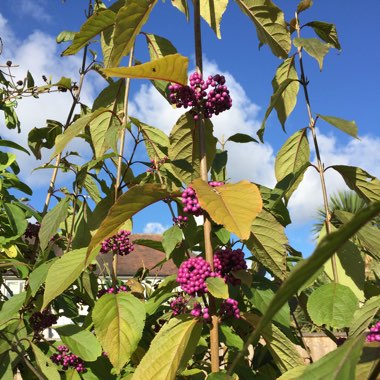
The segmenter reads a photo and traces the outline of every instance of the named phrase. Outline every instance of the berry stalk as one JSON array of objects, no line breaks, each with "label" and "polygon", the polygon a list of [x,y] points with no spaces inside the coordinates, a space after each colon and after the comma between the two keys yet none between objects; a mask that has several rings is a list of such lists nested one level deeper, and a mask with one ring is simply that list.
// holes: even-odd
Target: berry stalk
[{"label": "berry stalk", "polygon": [[[210,339],[211,369],[212,372],[219,372],[219,344],[218,321],[218,317],[215,310],[215,300],[213,296],[209,294],[209,313],[211,318]],[[202,77],[203,71],[202,48],[202,44],[200,18],[200,4],[199,0],[193,0],[194,10],[194,30],[195,46],[196,68],[197,73]],[[204,122],[202,115],[200,115],[195,121],[196,127],[199,131],[200,140],[200,173],[203,180],[207,182],[208,180],[207,159],[206,154]],[[209,264],[212,271],[214,270],[213,255],[213,250],[211,240],[211,221],[208,215],[204,215],[204,231],[205,253],[206,260]]]}]

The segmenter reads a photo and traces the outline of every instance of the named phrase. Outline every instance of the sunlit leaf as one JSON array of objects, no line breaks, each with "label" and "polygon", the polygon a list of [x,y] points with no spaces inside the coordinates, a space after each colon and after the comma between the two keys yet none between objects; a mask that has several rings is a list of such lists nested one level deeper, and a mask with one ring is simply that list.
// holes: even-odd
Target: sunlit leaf
[{"label": "sunlit leaf", "polygon": [[182,235],[183,237],[182,230],[176,225],[174,225],[167,230],[163,233],[162,244],[163,247],[167,256],[168,257],[182,240]]},{"label": "sunlit leaf", "polygon": [[183,85],[187,85],[187,76],[188,58],[185,57],[179,54],[171,54],[153,61],[130,67],[115,67],[104,69],[102,70],[105,75],[113,77],[149,79],[158,80],[163,80],[176,83]]},{"label": "sunlit leaf", "polygon": [[2,304],[2,306],[0,316],[0,326],[4,324],[14,318],[19,318],[19,311],[22,307],[25,301],[27,293],[25,292],[21,292],[21,293],[14,295]]},{"label": "sunlit leaf", "polygon": [[329,45],[323,43],[319,40],[315,38],[295,38],[293,41],[294,46],[297,47],[302,47],[309,55],[317,60],[319,65],[320,70],[322,70],[324,56],[328,53],[329,49]]},{"label": "sunlit leaf", "polygon": [[203,209],[207,211],[210,216],[217,224],[221,224],[229,231],[235,234],[242,239],[248,239],[250,235],[250,227],[253,221],[262,208],[262,201],[260,193],[256,186],[247,181],[241,181],[236,184],[226,184],[215,188],[210,186],[200,178],[192,182],[192,186],[195,190],[200,204]]},{"label": "sunlit leaf", "polygon": [[229,297],[229,293],[227,284],[225,282],[222,278],[217,277],[213,278],[214,277],[210,277],[206,279],[206,282],[208,290],[215,298],[226,299]]},{"label": "sunlit leaf", "polygon": [[358,138],[358,128],[355,122],[356,121],[349,121],[339,118],[332,116],[326,116],[319,114],[317,114],[319,118],[323,119],[325,121],[331,125],[332,125],[346,133],[355,138]]},{"label": "sunlit leaf", "polygon": [[171,4],[183,13],[186,17],[187,21],[189,20],[189,12],[188,1],[186,0],[171,0]]},{"label": "sunlit leaf", "polygon": [[200,14],[203,19],[207,22],[214,31],[216,35],[219,39],[221,38],[220,29],[220,22],[228,4],[228,0],[200,0]]},{"label": "sunlit leaf", "polygon": [[69,252],[58,258],[49,268],[46,280],[43,302],[41,309],[45,309],[50,302],[65,291],[80,275],[84,267],[86,248],[79,249]]},{"label": "sunlit leaf", "polygon": [[38,346],[31,342],[31,346],[36,359],[37,364],[42,373],[46,376],[47,379],[52,380],[60,380],[61,378],[60,376],[57,368],[53,363],[49,357],[50,356],[46,356],[43,352]]},{"label": "sunlit leaf", "polygon": [[[61,55],[71,55],[76,53],[84,47],[93,38],[105,29],[114,24],[115,20],[115,13],[110,10],[103,10],[93,14],[91,17],[89,17],[83,25],[78,33],[75,33],[74,38],[72,43]],[[63,37],[67,38],[67,34]]]},{"label": "sunlit leaf", "polygon": [[144,304],[133,295],[123,292],[116,294],[104,294],[96,303],[92,315],[96,334],[104,350],[107,354],[109,359],[118,373],[129,359],[135,350],[141,338],[145,323],[145,311]]},{"label": "sunlit leaf", "polygon": [[189,317],[181,316],[169,320],[161,329],[157,335],[153,339],[149,349],[137,367],[131,380],[173,380],[176,378],[177,370],[189,360],[196,347],[199,340],[203,324],[193,318]]},{"label": "sunlit leaf", "polygon": [[127,4],[119,9],[116,15],[114,33],[113,31],[112,46],[109,58],[109,62],[105,62],[105,67],[117,67],[124,56],[128,55],[135,41],[136,37],[147,20],[152,9],[157,2],[157,0],[149,0],[145,1],[135,0],[129,0]]},{"label": "sunlit leaf", "polygon": [[299,4],[297,6],[297,12],[298,14],[306,10],[312,6],[313,5],[313,1],[311,0],[301,0]]}]

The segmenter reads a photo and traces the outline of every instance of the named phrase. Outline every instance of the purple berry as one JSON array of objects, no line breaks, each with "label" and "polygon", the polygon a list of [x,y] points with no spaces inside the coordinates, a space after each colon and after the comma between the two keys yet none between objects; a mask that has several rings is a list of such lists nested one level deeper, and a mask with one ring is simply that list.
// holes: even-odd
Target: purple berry
[{"label": "purple berry", "polygon": [[224,278],[227,283],[231,283],[233,285],[238,285],[241,281],[233,276],[231,272],[241,270],[248,269],[244,257],[244,252],[240,249],[234,250],[227,248],[217,250],[214,254],[214,269],[216,274],[220,277]]},{"label": "purple berry", "polygon": [[234,300],[235,299],[227,298],[221,305],[220,310],[220,314],[222,319],[226,318],[233,317],[236,319],[240,319],[240,311],[238,307],[238,301]]},{"label": "purple berry", "polygon": [[114,255],[117,254],[121,256],[127,255],[134,250],[134,245],[129,239],[131,232],[125,230],[121,230],[116,234],[105,240],[101,244],[100,254],[105,254],[112,251]]},{"label": "purple berry", "polygon": [[182,196],[182,202],[184,205],[184,212],[195,215],[195,216],[199,216],[202,214],[202,210],[200,206],[199,202],[194,189],[191,187],[189,187],[183,191]]}]

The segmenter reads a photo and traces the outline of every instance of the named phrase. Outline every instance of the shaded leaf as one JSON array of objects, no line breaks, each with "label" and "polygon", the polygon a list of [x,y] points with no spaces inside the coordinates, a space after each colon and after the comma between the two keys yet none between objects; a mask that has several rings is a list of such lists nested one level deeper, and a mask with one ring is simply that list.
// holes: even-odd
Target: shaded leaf
[{"label": "shaded leaf", "polygon": [[267,269],[277,277],[281,279],[284,279],[286,275],[286,256],[287,254],[285,245],[288,241],[284,232],[284,228],[269,212],[262,210],[257,216],[251,225],[251,234],[247,242],[246,241],[247,246],[258,261],[264,265]]},{"label": "shaded leaf", "polygon": [[311,0],[301,0],[297,6],[297,12],[298,14],[308,9],[309,8],[313,5],[313,1]]},{"label": "shaded leaf", "polygon": [[210,186],[201,179],[197,179],[191,184],[195,190],[201,207],[206,210],[215,223],[223,225],[229,231],[235,234],[240,238],[244,239],[248,239],[250,232],[250,226],[262,208],[262,201],[260,193],[256,186],[247,181],[241,181],[236,184],[227,184],[214,188]]},{"label": "shaded leaf", "polygon": [[[115,13],[110,10],[102,10],[97,12],[96,12],[90,17],[86,21],[82,26],[79,32],[74,34],[74,38],[72,43],[61,55],[71,55],[76,53],[89,43],[91,39],[97,35],[110,26],[114,24],[115,20]],[[65,39],[69,35],[65,34]],[[60,34],[57,38],[61,36]]]},{"label": "shaded leaf", "polygon": [[29,280],[29,286],[31,293],[32,296],[34,297],[40,288],[40,286],[45,282],[50,266],[58,259],[56,258],[51,260],[42,263],[30,273]]},{"label": "shaded leaf", "polygon": [[323,43],[319,40],[315,38],[295,38],[293,41],[294,46],[297,47],[302,47],[309,55],[317,60],[319,65],[320,70],[322,71],[323,62],[324,56],[328,53],[329,49],[329,45]]},{"label": "shaded leaf", "polygon": [[327,43],[331,46],[339,50],[341,50],[341,46],[339,42],[337,33],[335,25],[329,23],[317,21],[313,21],[306,24],[305,25],[305,26],[309,26],[313,28],[315,32],[323,41]]},{"label": "shaded leaf", "polygon": [[8,218],[11,227],[13,232],[17,237],[22,235],[25,231],[28,225],[28,220],[27,222],[26,216],[23,210],[15,204],[11,203],[3,203],[4,210]]},{"label": "shaded leaf", "polygon": [[144,304],[133,295],[123,292],[116,294],[104,294],[96,303],[92,315],[96,334],[115,369],[119,373],[122,367],[129,361],[131,356],[137,347],[142,335],[145,323],[145,311]]},{"label": "shaded leaf", "polygon": [[47,274],[44,294],[43,303],[41,310],[45,309],[51,301],[64,292],[80,275],[84,267],[86,248],[71,251],[58,258],[50,267]]},{"label": "shaded leaf", "polygon": [[273,54],[282,58],[287,58],[289,52],[291,47],[290,39],[290,35],[285,22],[283,12],[269,0],[237,0],[237,2],[242,11],[254,22],[259,40],[261,44],[268,44],[271,49]]},{"label": "shaded leaf", "polygon": [[171,54],[150,62],[130,67],[117,67],[104,69],[102,70],[105,75],[114,77],[147,79],[160,80],[177,83],[183,85],[187,85],[187,76],[188,58],[185,57],[179,54]]},{"label": "shaded leaf", "polygon": [[206,279],[206,284],[209,292],[216,298],[223,299],[227,299],[229,296],[228,286],[227,285],[223,279],[218,277],[210,277]]},{"label": "shaded leaf", "polygon": [[42,220],[41,225],[38,236],[40,244],[41,249],[44,250],[48,245],[50,240],[56,233],[60,225],[66,218],[68,214],[68,210],[70,201],[70,198],[64,198],[44,216]]},{"label": "shaded leaf", "polygon": [[21,292],[21,293],[14,295],[2,304],[2,306],[0,316],[0,326],[5,324],[7,322],[14,318],[19,318],[19,311],[22,307],[25,301],[27,293],[25,292]]},{"label": "shaded leaf", "polygon": [[31,346],[36,359],[37,364],[42,373],[46,376],[46,379],[51,380],[60,380],[61,378],[58,371],[56,366],[53,363],[49,357],[45,355],[41,349],[38,346],[31,342]]},{"label": "shaded leaf", "polygon": [[102,354],[102,349],[99,343],[94,334],[89,331],[82,328],[76,325],[64,325],[66,326],[55,327],[55,329],[58,333],[63,343],[68,346],[71,351],[85,361],[94,361]]},{"label": "shaded leaf", "polygon": [[0,138],[0,146],[6,147],[14,149],[19,150],[29,155],[31,154],[25,149],[25,148],[13,141],[7,140]]},{"label": "shaded leaf", "polygon": [[179,243],[182,242],[182,235],[183,237],[182,230],[176,225],[174,225],[163,233],[162,241],[162,245],[165,251],[167,259],[169,256],[170,258],[170,255]]},{"label": "shaded leaf", "polygon": [[380,180],[370,174],[362,169],[356,167],[340,165],[335,165],[330,167],[340,173],[349,188],[354,191],[362,198],[366,201],[380,201]]},{"label": "shaded leaf", "polygon": [[112,38],[112,47],[109,56],[109,61],[105,63],[105,67],[117,67],[124,56],[128,55],[135,41],[136,37],[147,20],[152,9],[157,2],[157,0],[149,0],[145,1],[135,0],[129,0],[127,4],[119,9],[116,16],[114,30]]},{"label": "shaded leaf", "polygon": [[313,291],[308,300],[307,306],[307,310],[313,322],[319,326],[325,325],[337,328],[343,328],[349,326],[352,320],[354,313],[358,307],[358,300],[352,290],[346,286],[338,283],[328,283],[330,284],[325,284]]},{"label": "shaded leaf", "polygon": [[200,0],[200,14],[202,18],[206,21],[213,30],[219,39],[221,38],[220,29],[220,22],[228,4],[228,0]]},{"label": "shaded leaf", "polygon": [[203,324],[191,317],[182,316],[170,319],[162,328],[153,340],[148,351],[141,361],[133,375],[132,380],[174,380],[178,369],[183,365],[184,366],[190,358],[196,347],[199,340]]},{"label": "shaded leaf", "polygon": [[252,137],[246,134],[240,133],[236,133],[228,138],[226,141],[227,142],[229,141],[239,143],[245,143],[254,142],[258,143],[258,141]]},{"label": "shaded leaf", "polygon": [[339,118],[332,116],[326,116],[319,114],[317,114],[319,118],[323,119],[323,120],[332,125],[336,127],[346,133],[355,138],[358,138],[358,128],[355,122],[356,121],[349,121]]}]

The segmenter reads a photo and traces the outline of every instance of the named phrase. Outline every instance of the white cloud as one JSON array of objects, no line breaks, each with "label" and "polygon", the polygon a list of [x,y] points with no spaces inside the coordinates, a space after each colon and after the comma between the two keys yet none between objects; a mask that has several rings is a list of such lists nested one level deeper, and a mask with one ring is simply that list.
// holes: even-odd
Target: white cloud
[{"label": "white cloud", "polygon": [[149,222],[144,226],[143,233],[150,234],[161,234],[170,227],[166,226],[164,226],[164,225],[158,222]]},{"label": "white cloud", "polygon": [[17,0],[17,9],[21,14],[42,22],[50,22],[53,18],[45,11],[46,0]]},{"label": "white cloud", "polygon": [[[227,85],[230,91],[233,102],[232,108],[212,120],[214,125],[214,134],[221,141],[236,133],[243,133],[254,136],[259,127],[258,116],[259,107],[249,99],[243,88],[229,72],[224,72],[214,63],[206,60],[204,64],[205,70],[205,76],[218,73],[225,75]],[[274,162],[273,149],[269,144],[264,145],[251,143],[243,144],[228,142],[226,146],[229,156],[227,175],[234,182],[244,179],[251,180],[272,187],[275,183],[273,164]],[[148,124],[162,129],[165,133],[169,134],[176,121],[184,111],[183,109],[173,109],[159,93],[151,86],[143,85],[134,98],[130,108],[131,114],[139,118]]]},{"label": "white cloud", "polygon": [[[11,61],[20,67],[11,69],[16,81],[25,77],[28,69],[33,76],[37,85],[43,85],[42,76],[51,77],[53,82],[57,81],[63,76],[69,77],[74,81],[78,81],[78,74],[81,63],[81,57],[60,57],[61,47],[57,46],[54,37],[37,30],[33,32],[24,40],[19,40],[7,21],[0,13],[0,34],[3,40],[4,46],[2,58]],[[15,130],[1,129],[1,137],[13,140],[26,147],[28,132],[35,127],[40,128],[46,126],[46,119],[53,119],[65,124],[72,102],[71,94],[67,93],[53,93],[40,95],[39,99],[31,98],[24,98],[18,101],[16,111],[21,122],[21,132],[19,135]],[[47,187],[51,176],[51,170],[40,170],[32,174],[32,170],[48,161],[52,152],[43,149],[42,161],[37,161],[32,158],[21,153],[17,154],[23,180],[34,187]],[[100,83],[96,79],[85,81],[80,100],[85,104],[91,104],[95,92],[94,87]],[[73,151],[80,146],[82,151],[85,144],[74,141],[70,147]],[[58,179],[58,184],[67,181],[67,175],[59,174]],[[85,149],[84,154],[89,151]]]},{"label": "white cloud", "polygon": [[[339,144],[337,138],[332,135],[324,135],[317,129],[317,135],[322,159],[326,167],[333,165],[347,165],[360,167],[376,177],[380,178],[380,137],[363,136],[361,140],[351,140],[348,144],[344,145]],[[311,219],[315,218],[317,209],[323,205],[323,201],[319,174],[313,168],[309,168],[301,184],[290,200],[289,205],[293,223],[303,223]],[[326,170],[326,183],[327,191],[329,196],[340,190],[347,190],[348,188],[341,176],[333,169]]]}]

